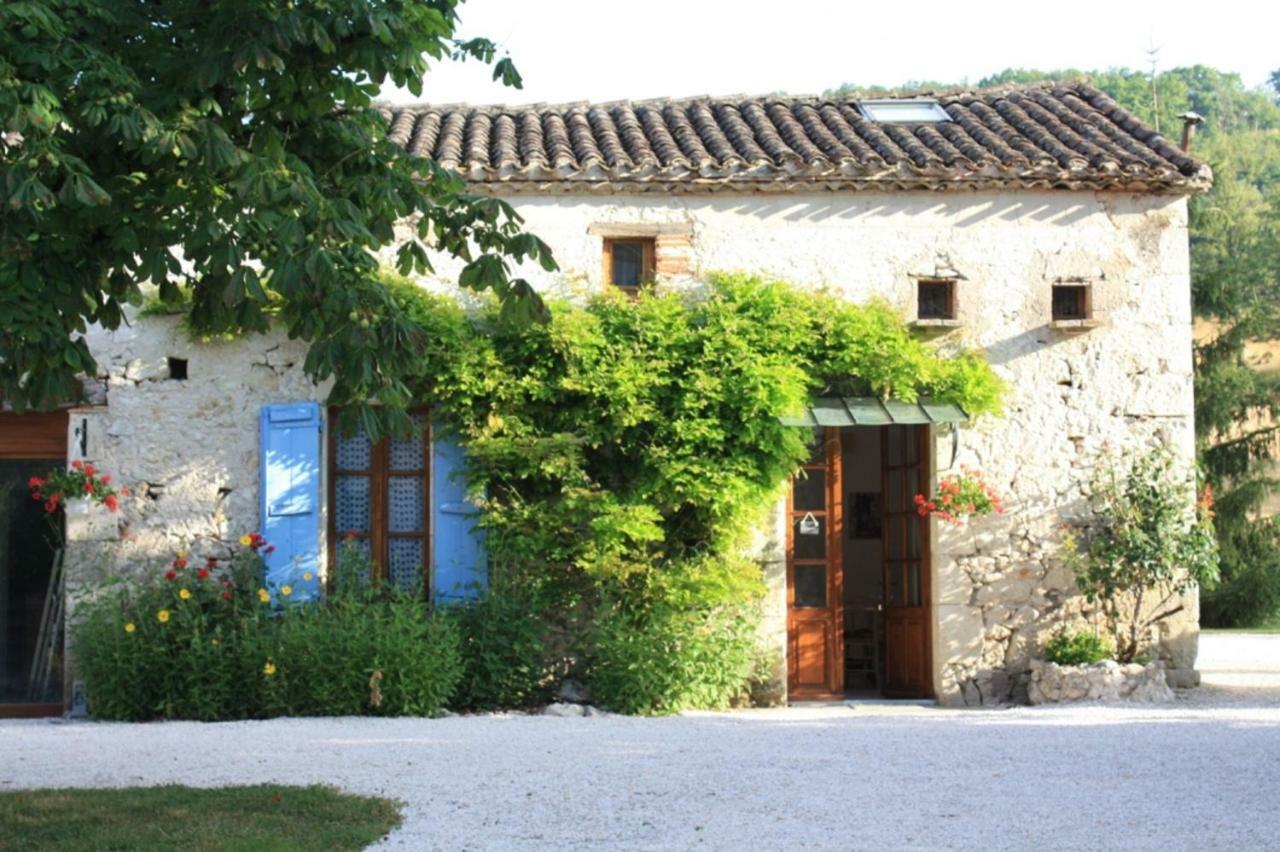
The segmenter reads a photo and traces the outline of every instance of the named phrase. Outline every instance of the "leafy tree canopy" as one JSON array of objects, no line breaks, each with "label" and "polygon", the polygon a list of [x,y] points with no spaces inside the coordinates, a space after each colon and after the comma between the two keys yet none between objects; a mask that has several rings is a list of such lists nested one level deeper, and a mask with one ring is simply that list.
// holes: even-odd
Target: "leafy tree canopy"
[{"label": "leafy tree canopy", "polygon": [[341,404],[377,401],[393,420],[408,400],[404,374],[425,333],[402,314],[379,281],[373,249],[392,242],[397,221],[414,222],[397,254],[401,272],[429,270],[428,247],[466,260],[462,284],[499,295],[507,315],[532,315],[545,310],[527,282],[512,276],[510,261],[531,260],[555,268],[548,246],[521,230],[519,216],[500,200],[469,195],[459,177],[385,140],[385,119],[372,100],[386,80],[420,94],[430,61],[471,59],[492,64],[495,79],[519,87],[519,74],[487,39],[456,39],[458,0],[329,0],[325,2],[160,0],[144,3],[86,0],[18,0],[0,4],[0,203],[0,392],[18,408],[49,407],[79,396],[78,375],[97,368],[82,335],[90,323],[113,329],[123,321],[122,305],[140,300],[140,283],[151,281],[169,301],[189,300],[191,327],[205,333],[265,330],[271,312],[291,335],[311,342],[305,369],[314,380],[335,379],[330,401]]}]

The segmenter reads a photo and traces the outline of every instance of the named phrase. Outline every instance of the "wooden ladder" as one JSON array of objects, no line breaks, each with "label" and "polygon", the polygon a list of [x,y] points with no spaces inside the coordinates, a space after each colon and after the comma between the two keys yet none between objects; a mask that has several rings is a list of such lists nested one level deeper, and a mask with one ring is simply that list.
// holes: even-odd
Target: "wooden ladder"
[{"label": "wooden ladder", "polygon": [[63,624],[65,614],[64,549],[60,547],[55,550],[37,640],[28,678],[27,700],[34,702],[43,700],[48,694],[57,659],[61,653]]}]

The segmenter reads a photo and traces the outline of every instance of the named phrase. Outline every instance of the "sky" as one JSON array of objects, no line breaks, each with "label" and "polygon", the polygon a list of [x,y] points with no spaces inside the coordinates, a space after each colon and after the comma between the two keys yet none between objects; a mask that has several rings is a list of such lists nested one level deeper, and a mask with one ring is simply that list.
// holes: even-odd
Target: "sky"
[{"label": "sky", "polygon": [[[1199,63],[1239,73],[1248,86],[1262,85],[1280,63],[1276,40],[1280,9],[1274,0],[1217,0],[1207,3],[1072,0],[1068,2],[943,2],[919,0],[872,4],[823,0],[651,0],[469,0],[460,6],[460,35],[490,37],[508,51],[524,79],[524,90],[509,89],[490,81],[490,69],[476,62],[444,62],[427,75],[423,96],[387,88],[382,98],[396,102],[520,103],[765,93],[816,94],[844,83],[895,85],[921,80],[973,82],[1005,68],[1149,68],[1148,50],[1155,46],[1159,69]],[[901,9],[904,15],[886,15],[884,9]]]}]

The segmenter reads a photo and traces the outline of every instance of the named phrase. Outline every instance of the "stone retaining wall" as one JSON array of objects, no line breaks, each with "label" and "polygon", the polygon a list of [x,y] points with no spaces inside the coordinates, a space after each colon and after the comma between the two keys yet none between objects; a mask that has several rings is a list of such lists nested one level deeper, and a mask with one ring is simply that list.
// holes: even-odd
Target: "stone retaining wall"
[{"label": "stone retaining wall", "polygon": [[1136,663],[1122,665],[1111,660],[1090,664],[1063,666],[1054,663],[1037,660],[1032,662],[1028,692],[1030,704],[1043,704],[1076,701],[1115,701],[1122,700],[1155,703],[1166,703],[1173,700],[1174,694],[1167,683],[1164,662],[1154,661],[1144,666]]}]

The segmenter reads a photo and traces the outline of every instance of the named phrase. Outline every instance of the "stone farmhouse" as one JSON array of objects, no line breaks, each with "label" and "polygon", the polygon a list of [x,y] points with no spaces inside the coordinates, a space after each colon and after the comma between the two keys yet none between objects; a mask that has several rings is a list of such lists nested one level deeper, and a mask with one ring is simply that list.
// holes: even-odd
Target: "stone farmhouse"
[{"label": "stone farmhouse", "polygon": [[[475,190],[505,198],[557,255],[560,271],[521,270],[540,290],[571,295],[606,288],[689,286],[709,270],[743,270],[837,291],[851,300],[888,299],[925,336],[982,348],[1009,388],[1004,415],[970,422],[956,407],[856,398],[819,399],[793,422],[816,433],[818,450],[760,535],[759,557],[769,590],[763,641],[776,658],[776,697],[793,700],[857,693],[930,698],[958,706],[1024,700],[1029,664],[1058,625],[1083,618],[1086,606],[1057,555],[1064,527],[1085,513],[1083,490],[1101,459],[1160,442],[1193,459],[1192,345],[1186,198],[1210,186],[1210,170],[1084,82],[878,98],[736,97],[534,106],[387,106],[390,139],[461,173]],[[0,702],[22,701],[49,569],[20,580],[15,562],[29,546],[25,477],[71,459],[92,460],[133,490],[118,514],[70,515],[65,565],[70,585],[258,527],[278,546],[277,563],[296,558],[322,572],[338,531],[357,530],[392,577],[438,597],[487,571],[463,488],[450,477],[463,450],[432,439],[427,421],[417,441],[338,440],[327,427],[326,390],[303,376],[304,346],[280,334],[223,342],[194,343],[171,317],[135,317],[117,332],[89,334],[102,373],[87,382],[84,403],[49,415],[0,415],[0,462],[7,504],[0,530]],[[911,498],[962,465],[979,469],[1004,497],[1007,511],[956,528],[916,515]],[[1194,684],[1198,615],[1194,591],[1152,639],[1174,685]],[[425,287],[451,292],[457,269],[442,263]],[[293,460],[285,472],[268,458]]]}]

